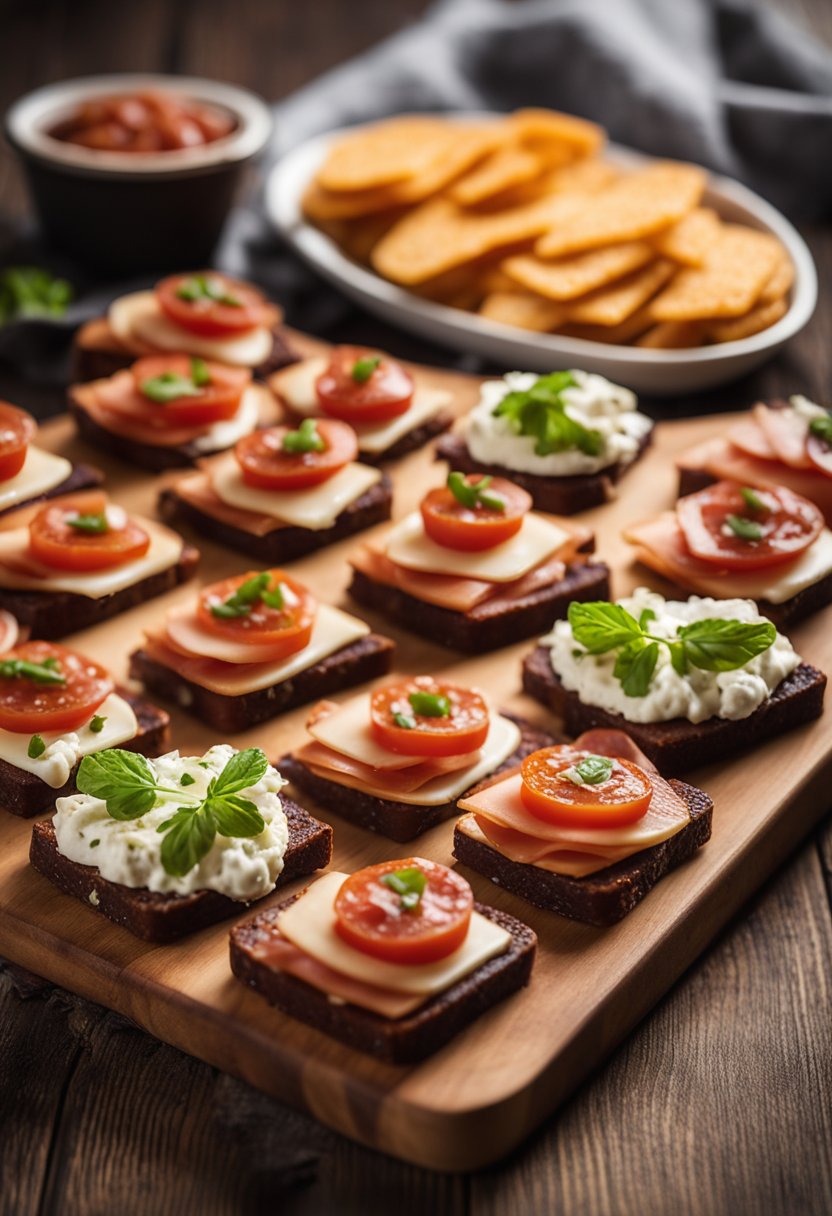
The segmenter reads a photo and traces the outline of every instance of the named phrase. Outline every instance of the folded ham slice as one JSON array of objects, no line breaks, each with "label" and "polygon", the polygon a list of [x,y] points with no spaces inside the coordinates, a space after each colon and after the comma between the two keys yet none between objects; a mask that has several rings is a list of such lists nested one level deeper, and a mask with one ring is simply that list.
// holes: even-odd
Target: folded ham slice
[{"label": "folded ham slice", "polygon": [[148,425],[146,403],[141,413],[136,406],[135,421],[131,415],[130,404],[131,400],[138,397],[134,390],[132,374],[125,370],[108,379],[96,381],[74,387],[73,394],[76,401],[99,426],[133,442],[163,447],[174,447],[185,446],[207,433],[209,426],[172,428],[161,424],[157,429]]},{"label": "folded ham slice", "polygon": [[199,471],[176,480],[175,487],[176,495],[182,500],[221,523],[256,536],[261,537],[285,526],[281,521],[272,516],[229,505],[217,495],[211,483],[209,472]]},{"label": "folded ham slice", "polygon": [[685,453],[677,462],[680,469],[706,472],[716,480],[728,480],[752,487],[770,488],[783,486],[813,502],[823,513],[828,525],[832,525],[832,479],[816,470],[792,467],[777,460],[761,459],[742,450],[726,437],[706,441]]},{"label": "folded ham slice", "polygon": [[753,417],[778,460],[796,469],[805,469],[812,466],[806,453],[807,423],[792,409],[773,409],[763,404],[754,406]]},{"label": "folded ham slice", "polygon": [[414,762],[412,757],[403,757],[403,768],[380,770],[336,751],[319,742],[313,740],[294,750],[294,758],[325,779],[391,800],[395,799],[397,795],[413,793],[438,776],[475,765],[480,757],[478,752]]}]

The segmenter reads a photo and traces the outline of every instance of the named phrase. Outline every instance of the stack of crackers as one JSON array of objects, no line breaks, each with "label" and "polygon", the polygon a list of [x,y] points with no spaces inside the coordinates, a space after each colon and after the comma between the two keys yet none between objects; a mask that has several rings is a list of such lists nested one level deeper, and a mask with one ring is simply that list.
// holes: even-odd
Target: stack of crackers
[{"label": "stack of crackers", "polygon": [[302,201],[307,218],[330,235],[349,256],[422,297],[471,311],[500,324],[615,344],[674,349],[738,340],[769,328],[786,313],[795,270],[785,249],[772,234],[724,220],[702,201],[708,180],[703,168],[665,160],[626,170],[604,159],[605,132],[597,125],[569,115],[535,108],[476,124],[432,115],[400,116],[347,134],[333,145]]}]

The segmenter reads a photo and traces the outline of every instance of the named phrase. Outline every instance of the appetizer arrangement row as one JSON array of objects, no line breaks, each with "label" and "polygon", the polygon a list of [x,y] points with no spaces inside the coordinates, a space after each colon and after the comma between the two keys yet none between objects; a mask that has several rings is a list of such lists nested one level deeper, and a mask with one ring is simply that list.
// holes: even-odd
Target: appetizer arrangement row
[{"label": "appetizer arrangement row", "polygon": [[[32,418],[10,404],[0,410],[0,688],[0,804],[14,815],[55,814],[33,825],[30,862],[56,885],[145,940],[168,941],[235,914],[289,881],[328,867],[332,854],[331,815],[404,845],[444,820],[455,820],[449,865],[411,855],[351,874],[331,873],[231,930],[233,973],[280,1009],[357,1048],[399,1064],[420,1059],[530,979],[537,938],[523,922],[478,902],[452,859],[531,905],[600,927],[625,917],[666,873],[695,854],[710,836],[713,807],[708,794],[678,778],[820,716],[826,681],[779,632],[832,599],[832,543],[823,491],[832,476],[832,415],[804,399],[757,409],[723,441],[680,458],[680,500],[659,517],[627,526],[634,557],[687,597],[672,599],[645,587],[616,600],[592,530],[573,517],[606,501],[651,440],[652,426],[628,391],[582,371],[511,375],[483,385],[480,402],[451,432],[450,400],[380,352],[348,347],[274,371],[274,350],[288,351],[271,306],[253,289],[210,271],[168,279],[153,292],[115,302],[109,317],[79,333],[77,367],[98,378],[72,387],[72,408],[83,438],[144,468],[182,470],[159,491],[159,520],[133,516],[106,494],[100,472],[39,450]],[[480,653],[535,638],[518,674],[526,693],[558,715],[567,738],[492,705],[486,692],[435,676],[390,677],[395,643],[359,617],[319,600],[284,564],[390,518],[394,487],[384,463],[433,439],[450,472],[411,513],[352,549],[350,597],[383,619],[457,650]],[[195,576],[200,554],[172,526],[181,525],[253,559],[256,567],[195,590],[138,639],[128,667],[144,695],[118,686],[102,664],[54,640],[125,611]],[[307,704],[307,738],[284,757],[220,742],[198,757],[170,750],[168,714],[143,696],[179,706],[224,738]],[[336,702],[333,696],[381,680]]]}]

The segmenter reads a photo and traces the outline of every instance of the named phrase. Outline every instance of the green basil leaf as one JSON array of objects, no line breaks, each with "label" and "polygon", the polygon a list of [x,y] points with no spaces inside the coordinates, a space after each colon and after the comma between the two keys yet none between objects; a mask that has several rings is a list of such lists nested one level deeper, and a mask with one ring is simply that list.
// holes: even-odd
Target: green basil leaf
[{"label": "green basil leaf", "polygon": [[507,417],[516,433],[536,439],[535,453],[542,456],[561,451],[576,449],[590,455],[597,455],[603,450],[604,440],[600,432],[585,427],[567,414],[562,394],[565,389],[577,385],[571,372],[557,372],[539,378],[529,390],[509,392],[494,409],[494,415]]},{"label": "green basil leaf", "polygon": [[629,697],[643,697],[648,692],[659,654],[659,644],[654,641],[646,644],[642,641],[635,641],[624,647],[618,655],[613,674],[621,683],[622,691]]},{"label": "green basil leaf", "polygon": [[137,818],[151,809],[156,803],[157,787],[154,774],[147,760],[140,754],[120,749],[106,749],[82,758],[77,774],[76,785],[79,792],[105,801],[109,815],[116,820],[129,820]]},{"label": "green basil leaf", "polygon": [[602,654],[624,645],[643,635],[636,619],[618,604],[605,601],[583,603],[574,601],[569,605],[568,618],[575,640],[592,654]]},{"label": "green basil leaf", "polygon": [[656,619],[656,614],[654,610],[648,607],[647,606],[640,614],[638,623],[641,630],[645,631],[650,622]]},{"label": "green basil leaf", "polygon": [[212,812],[203,806],[196,808],[180,807],[173,817],[160,826],[157,830],[165,833],[160,852],[163,867],[168,874],[177,877],[182,877],[191,871],[211,849],[216,836],[216,828]]},{"label": "green basil leaf", "polygon": [[58,317],[64,315],[73,295],[72,285],[66,280],[57,278],[43,268],[28,266],[17,266],[4,268],[0,273],[0,326],[16,319],[43,317]]},{"label": "green basil leaf", "polygon": [[747,623],[734,620],[716,619],[696,621],[678,630],[678,639],[684,644],[685,654],[689,663],[702,670],[722,672],[738,669],[769,648],[774,643],[776,636],[776,627],[769,621]]},{"label": "green basil leaf", "polygon": [[267,772],[268,760],[264,752],[259,747],[252,747],[236,753],[227,763],[213,784],[212,796],[217,798],[240,792],[257,784]]},{"label": "green basil leaf", "polygon": [[671,665],[676,673],[681,676],[685,676],[689,669],[684,643],[679,641],[667,643],[670,654]]},{"label": "green basil leaf", "polygon": [[248,800],[233,794],[224,796],[210,798],[209,806],[214,818],[217,830],[222,835],[228,837],[255,837],[265,830],[265,821],[255,804]]}]

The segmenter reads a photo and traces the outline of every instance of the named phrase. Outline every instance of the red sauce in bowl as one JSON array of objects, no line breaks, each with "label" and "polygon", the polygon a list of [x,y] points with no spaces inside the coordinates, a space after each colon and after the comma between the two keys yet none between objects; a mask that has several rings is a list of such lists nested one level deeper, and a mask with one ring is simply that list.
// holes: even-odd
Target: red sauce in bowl
[{"label": "red sauce in bowl", "polygon": [[53,138],[91,149],[110,152],[153,153],[178,150],[205,145],[226,137],[236,129],[237,123],[232,115],[220,108],[164,91],[149,90],[136,93],[95,97],[80,103],[72,113],[48,132]]}]

